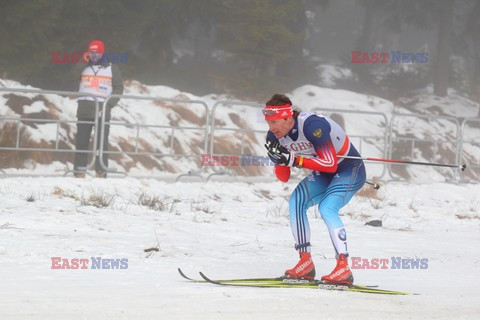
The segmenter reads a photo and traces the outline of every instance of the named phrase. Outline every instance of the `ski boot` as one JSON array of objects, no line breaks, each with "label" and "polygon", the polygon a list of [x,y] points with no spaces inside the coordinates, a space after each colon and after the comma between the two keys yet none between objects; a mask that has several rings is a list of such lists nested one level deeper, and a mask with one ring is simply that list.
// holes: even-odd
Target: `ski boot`
[{"label": "ski boot", "polygon": [[348,259],[344,254],[340,254],[337,259],[337,264],[334,270],[328,275],[322,277],[321,280],[322,282],[327,283],[349,285],[353,284],[354,278],[353,280],[353,275],[348,265]]},{"label": "ski boot", "polygon": [[309,280],[313,280],[315,276],[315,267],[313,262],[311,258],[311,254],[308,252],[300,252],[300,260],[294,268],[285,271],[285,276],[288,278],[305,279]]}]

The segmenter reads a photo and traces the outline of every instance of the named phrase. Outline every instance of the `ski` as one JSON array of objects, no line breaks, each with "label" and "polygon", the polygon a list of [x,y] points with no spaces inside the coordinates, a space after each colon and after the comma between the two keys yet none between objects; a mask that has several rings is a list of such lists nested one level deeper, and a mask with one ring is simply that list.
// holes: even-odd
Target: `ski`
[{"label": "ski", "polygon": [[234,279],[213,280],[207,277],[201,271],[200,274],[203,280],[194,279],[187,276],[185,274],[179,267],[177,270],[182,277],[190,281],[198,283],[210,283],[218,285],[233,286],[254,287],[277,288],[299,288],[318,289],[329,290],[346,291],[370,293],[397,295],[407,295],[412,293],[405,292],[379,289],[376,286],[354,285],[346,285],[330,284],[324,283],[319,280],[292,279],[283,277],[269,278],[256,278]]},{"label": "ski", "polygon": [[[283,277],[274,277],[270,278],[255,278],[235,279],[231,279],[213,280],[220,283],[247,283],[251,284],[255,283],[263,285],[269,285],[267,284],[277,285],[284,284],[289,282],[293,283],[301,281],[305,282],[308,280],[296,279],[290,279]],[[205,280],[194,279],[187,276],[185,274],[180,268],[176,268],[181,276],[186,279],[193,282],[202,283],[209,282]],[[379,285],[370,285],[366,286],[362,285],[357,285],[358,287],[373,288],[377,288]],[[321,284],[320,280],[309,281],[316,284]]]},{"label": "ski", "polygon": [[224,286],[252,287],[259,288],[293,288],[316,289],[331,290],[344,291],[359,292],[376,294],[399,295],[407,295],[412,294],[407,292],[387,290],[374,288],[372,287],[356,285],[345,285],[324,283],[318,280],[295,279],[285,278],[270,278],[248,279],[217,280],[212,280],[200,272],[200,276],[204,279],[204,281],[212,284]]},{"label": "ski", "polygon": [[[250,283],[252,282],[273,283],[280,283],[282,282],[284,278],[282,277],[276,277],[274,278],[256,278],[236,279],[230,279],[216,280],[214,281],[221,282],[229,282],[227,283],[234,282],[238,282],[236,283],[242,282],[246,282]],[[189,281],[202,283],[203,282],[209,282],[205,280],[194,279],[187,276],[185,274],[180,268],[176,268],[181,276]]]}]

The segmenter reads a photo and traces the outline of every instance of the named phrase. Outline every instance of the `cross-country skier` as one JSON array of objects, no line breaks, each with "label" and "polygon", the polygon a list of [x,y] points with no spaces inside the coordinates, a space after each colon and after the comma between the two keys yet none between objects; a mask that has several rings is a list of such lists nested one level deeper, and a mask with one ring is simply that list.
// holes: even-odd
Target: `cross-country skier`
[{"label": "cross-country skier", "polygon": [[280,94],[275,94],[266,104],[263,112],[269,127],[265,146],[271,161],[275,163],[275,175],[280,181],[285,182],[289,180],[291,167],[302,168],[312,170],[309,175],[300,182],[292,193],[289,201],[290,221],[293,234],[296,243],[295,247],[300,255],[300,261],[291,269],[285,271],[286,277],[311,279],[315,278],[315,267],[311,257],[310,248],[310,229],[306,212],[308,208],[317,204],[321,215],[326,224],[336,253],[337,265],[331,273],[321,278],[324,282],[342,284],[353,284],[353,276],[348,264],[347,238],[345,228],[339,216],[339,210],[348,203],[354,194],[364,185],[366,176],[363,160],[338,158],[338,156],[360,156],[341,127],[330,118],[312,113],[293,111],[291,101],[287,96]]}]

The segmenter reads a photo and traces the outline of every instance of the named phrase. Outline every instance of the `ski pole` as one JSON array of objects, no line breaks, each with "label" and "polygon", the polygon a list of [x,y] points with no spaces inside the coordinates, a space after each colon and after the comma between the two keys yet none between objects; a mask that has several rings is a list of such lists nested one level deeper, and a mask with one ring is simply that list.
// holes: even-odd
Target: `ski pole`
[{"label": "ski pole", "polygon": [[379,190],[380,186],[380,185],[377,184],[369,181],[367,179],[366,182],[367,184],[372,186],[374,188],[372,189]]},{"label": "ski pole", "polygon": [[352,159],[356,159],[370,161],[384,162],[395,163],[409,164],[420,165],[433,166],[444,167],[448,167],[460,169],[463,171],[466,169],[466,164],[459,165],[453,164],[445,164],[426,162],[409,161],[403,160],[388,159],[378,158],[367,157],[345,156],[336,156],[339,158]]}]

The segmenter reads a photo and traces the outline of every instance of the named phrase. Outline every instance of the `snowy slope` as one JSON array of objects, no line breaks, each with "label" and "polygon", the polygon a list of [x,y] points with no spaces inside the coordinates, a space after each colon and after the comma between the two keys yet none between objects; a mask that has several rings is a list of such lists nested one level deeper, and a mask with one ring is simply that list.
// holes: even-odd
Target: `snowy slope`
[{"label": "snowy slope", "polygon": [[[294,319],[298,318],[349,319],[474,319],[480,312],[479,279],[475,276],[480,266],[480,208],[480,185],[423,184],[417,185],[398,183],[387,184],[373,198],[356,196],[341,214],[347,228],[351,256],[366,258],[428,258],[428,269],[398,270],[353,270],[357,283],[375,284],[388,289],[412,291],[421,295],[413,296],[385,296],[303,289],[257,289],[222,287],[185,282],[176,272],[178,266],[194,278],[200,270],[216,278],[277,276],[298,261],[287,217],[285,198],[293,191],[294,184],[268,183],[170,183],[138,179],[9,178],[0,180],[0,289],[0,319]],[[312,233],[313,254],[319,276],[329,272],[334,266],[334,253],[324,225],[315,209],[309,211]],[[128,270],[51,270],[51,257],[84,258],[97,257],[128,260]],[[140,194],[163,197],[167,208],[159,211],[137,204]],[[102,208],[87,204],[92,195],[114,198],[108,207]],[[364,226],[365,222],[374,219],[383,219],[383,228]],[[149,257],[143,250],[157,246],[160,250]]]}]

